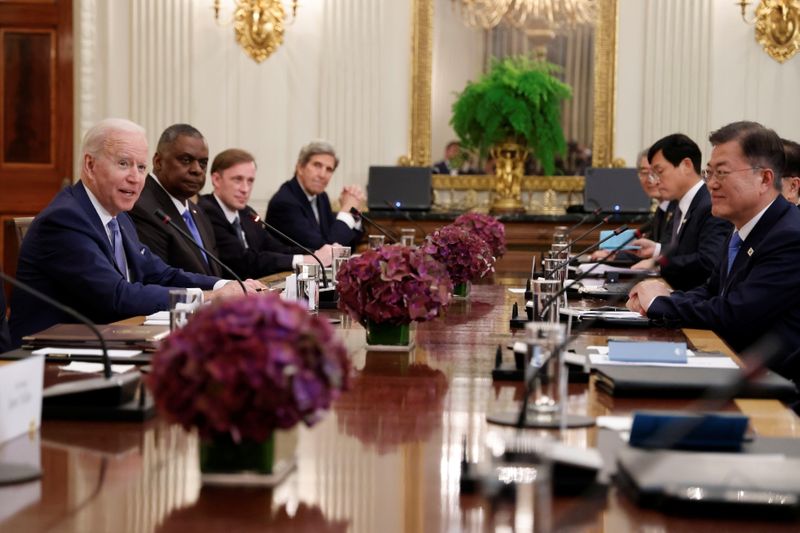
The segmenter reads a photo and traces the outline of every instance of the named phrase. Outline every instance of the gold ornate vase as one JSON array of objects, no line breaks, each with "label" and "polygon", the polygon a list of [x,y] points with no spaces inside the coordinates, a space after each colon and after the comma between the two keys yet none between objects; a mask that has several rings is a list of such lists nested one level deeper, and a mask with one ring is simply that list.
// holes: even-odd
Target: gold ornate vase
[{"label": "gold ornate vase", "polygon": [[524,173],[524,164],[529,153],[528,149],[517,143],[509,141],[495,146],[490,149],[490,154],[495,161],[495,183],[493,200],[491,210],[495,212],[507,213],[512,212],[523,212],[524,208],[521,199],[521,184]]}]

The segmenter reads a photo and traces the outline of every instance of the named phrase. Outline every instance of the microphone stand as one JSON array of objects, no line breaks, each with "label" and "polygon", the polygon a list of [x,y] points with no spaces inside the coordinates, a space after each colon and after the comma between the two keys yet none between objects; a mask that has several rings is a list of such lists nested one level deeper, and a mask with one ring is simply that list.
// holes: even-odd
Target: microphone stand
[{"label": "microphone stand", "polygon": [[595,225],[591,228],[572,240],[567,243],[567,248],[570,248],[571,246],[602,226],[604,224],[608,223],[613,216],[614,215],[608,215],[602,219]]},{"label": "microphone stand", "polygon": [[156,209],[154,213],[157,218],[163,223],[168,225],[180,233],[184,239],[203,252],[225,271],[230,274],[238,283],[244,294],[248,294],[246,288],[241,278],[230,268],[204,247],[195,241],[195,239],[188,233],[181,228],[161,209]]},{"label": "microphone stand", "polygon": [[320,267],[323,285],[322,283],[323,288],[328,288],[328,280],[325,271],[325,267],[317,255],[311,250],[298,242],[268,223],[261,219],[259,215],[251,208],[249,211],[249,216],[252,221],[262,226],[262,228],[268,231],[271,231],[306,253],[316,260]]},{"label": "microphone stand", "polygon": [[[558,264],[548,276],[544,277],[549,280],[555,272],[568,265],[580,257],[600,246],[603,243],[617,236],[628,229],[628,225],[624,225],[614,230],[612,234],[610,234],[596,243],[594,243],[571,258],[565,260]],[[638,237],[639,233],[635,233],[633,237]]]},{"label": "microphone stand", "polygon": [[566,235],[570,235],[573,231],[582,225],[588,220],[597,216],[602,212],[602,208],[598,207],[593,211],[584,215],[577,223],[572,226],[567,230]]},{"label": "microphone stand", "polygon": [[399,242],[397,238],[387,230],[370,218],[365,215],[357,209],[355,207],[351,207],[349,212],[355,217],[360,217],[373,226],[380,232],[385,236],[389,238],[395,244]]},{"label": "microphone stand", "polygon": [[[59,302],[29,285],[0,271],[0,278],[22,291],[70,316],[91,330],[98,340],[101,348],[101,360],[103,367],[103,377],[63,382],[49,387],[43,393],[42,413],[44,418],[107,420],[134,420],[143,421],[154,416],[153,402],[133,402],[142,374],[138,371],[127,372],[117,375],[113,375],[106,340],[93,322],[76,310]],[[143,395],[139,400],[145,400]]]}]

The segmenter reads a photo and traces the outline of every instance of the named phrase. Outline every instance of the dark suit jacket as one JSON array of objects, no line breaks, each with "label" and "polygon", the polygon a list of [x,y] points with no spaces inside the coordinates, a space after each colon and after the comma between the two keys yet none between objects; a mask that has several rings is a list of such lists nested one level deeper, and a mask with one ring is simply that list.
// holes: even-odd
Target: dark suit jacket
[{"label": "dark suit jacket", "polygon": [[[662,253],[667,251],[667,264],[661,268],[661,275],[674,289],[688,290],[702,285],[708,278],[723,255],[723,245],[733,226],[729,222],[712,216],[710,194],[704,185],[699,190],[693,199],[686,214],[683,226],[679,230],[676,247],[672,250],[666,250],[662,245]],[[671,232],[665,236],[665,242],[669,242]],[[678,224],[679,220],[674,216],[673,224]]]},{"label": "dark suit jacket", "polygon": [[663,244],[668,243],[671,235],[672,223],[674,216],[674,212],[677,205],[677,201],[671,201],[666,210],[663,210],[658,207],[653,215],[650,235],[649,239]]},{"label": "dark suit jacket", "polygon": [[2,280],[0,282],[0,353],[7,351],[11,348],[11,342],[10,335],[6,318],[6,308],[5,293]]},{"label": "dark suit jacket", "polygon": [[327,193],[324,192],[318,196],[319,223],[317,222],[310,204],[296,177],[283,184],[269,202],[265,218],[267,222],[308,248],[316,250],[326,244],[338,243],[347,246],[353,246],[361,236],[361,232],[350,228],[344,222],[337,220],[336,215],[331,208]]},{"label": "dark suit jacket", "polygon": [[259,278],[272,273],[291,270],[294,249],[284,245],[269,235],[264,228],[252,220],[250,214],[255,211],[248,206],[238,213],[248,246],[247,250],[243,247],[232,224],[227,219],[213,194],[208,194],[200,197],[198,204],[211,222],[214,232],[220,259],[236,272],[241,278]]},{"label": "dark suit jacket", "polygon": [[[168,292],[170,287],[197,287],[210,290],[219,278],[187,273],[167,265],[138,240],[133,222],[125,212],[117,215],[128,265],[130,282],[118,271],[107,234],[81,182],[61,191],[55,198],[33,221],[21,247],[17,271],[18,279],[62,303],[71,306],[94,322],[107,323],[137,315],[144,315],[168,309]],[[73,318],[64,314],[24,292],[14,289],[11,302],[11,331],[14,344],[18,345],[21,337],[39,331],[57,323],[74,322]]]},{"label": "dark suit jacket", "polygon": [[663,319],[682,327],[711,329],[739,353],[766,334],[773,335],[771,346],[780,350],[780,358],[771,365],[772,369],[795,381],[800,379],[800,285],[798,279],[798,266],[800,262],[800,211],[779,195],[743,242],[729,275],[727,273],[727,246],[730,235],[724,244],[720,261],[706,284],[688,292],[675,291],[670,297],[657,297],[648,309],[648,317],[655,319]]},{"label": "dark suit jacket", "polygon": [[[210,258],[207,263],[200,250],[187,241],[178,231],[162,222],[154,213],[156,209],[161,209],[180,227],[189,234],[189,229],[169,195],[156,181],[152,174],[147,177],[145,186],[138,201],[130,213],[135,225],[140,240],[169,265],[190,272],[215,276],[221,276],[221,269]],[[200,234],[204,247],[217,256],[216,244],[213,228],[203,212],[192,202],[188,200],[188,206]]]},{"label": "dark suit jacket", "polygon": [[443,160],[437,162],[432,165],[432,169],[434,174],[450,174],[450,170],[451,170],[447,161]]}]

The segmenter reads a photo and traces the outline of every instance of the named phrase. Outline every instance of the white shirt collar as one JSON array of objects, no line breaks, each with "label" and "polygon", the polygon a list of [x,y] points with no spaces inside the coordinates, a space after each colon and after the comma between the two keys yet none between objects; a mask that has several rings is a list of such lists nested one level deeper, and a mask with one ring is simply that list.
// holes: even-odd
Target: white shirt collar
[{"label": "white shirt collar", "polygon": [[98,215],[110,241],[110,231],[107,226],[108,222],[114,218],[102,205],[95,196],[89,188],[88,188],[84,182],[84,188],[90,201]]},{"label": "white shirt collar", "polygon": [[658,209],[665,212],[667,211],[670,201],[668,200],[662,200],[658,205]]},{"label": "white shirt collar", "polygon": [[234,221],[239,215],[238,211],[231,210],[214,192],[213,195],[218,204],[229,223],[233,224]]},{"label": "white shirt collar", "polygon": [[693,200],[700,189],[706,185],[702,180],[700,180],[685,193],[679,202],[678,207],[681,211],[681,220],[684,220]]},{"label": "white shirt collar", "polygon": [[744,241],[766,211],[774,202],[774,200],[751,219],[740,228],[737,230],[741,239]]},{"label": "white shirt collar", "polygon": [[184,201],[182,202],[170,194],[159,181],[158,177],[151,173],[150,175],[162,189],[167,194],[174,204],[180,215],[183,216],[184,212],[188,209],[188,202]]}]

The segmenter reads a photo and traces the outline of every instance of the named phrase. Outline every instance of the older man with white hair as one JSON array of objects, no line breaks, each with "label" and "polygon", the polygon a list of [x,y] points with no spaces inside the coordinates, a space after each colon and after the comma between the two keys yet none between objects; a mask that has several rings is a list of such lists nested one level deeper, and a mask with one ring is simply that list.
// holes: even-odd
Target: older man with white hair
[{"label": "older man with white hair", "polygon": [[[239,286],[214,277],[188,273],[167,265],[139,241],[133,223],[126,212],[133,208],[145,183],[148,153],[145,129],[125,119],[106,119],[93,126],[85,135],[82,147],[81,179],[74,185],[61,191],[48,206],[34,219],[21,247],[17,273],[19,279],[58,301],[74,308],[95,322],[105,323],[167,309],[169,289],[175,287],[195,287],[203,289],[207,299],[240,293]],[[11,328],[14,344],[19,345],[21,337],[61,322],[74,322],[73,318],[37,300],[27,293],[15,289],[12,298]],[[260,283],[248,280],[248,290],[264,288]]]}]

